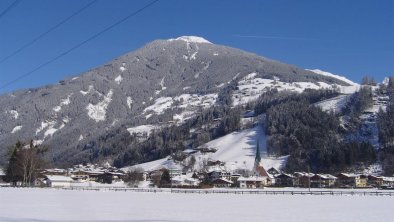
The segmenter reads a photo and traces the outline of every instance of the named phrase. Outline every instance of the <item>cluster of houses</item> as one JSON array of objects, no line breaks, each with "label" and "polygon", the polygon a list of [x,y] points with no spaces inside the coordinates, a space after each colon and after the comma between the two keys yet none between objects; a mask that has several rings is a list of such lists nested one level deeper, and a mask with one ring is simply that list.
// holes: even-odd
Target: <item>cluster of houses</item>
[{"label": "cluster of houses", "polygon": [[[381,176],[360,174],[348,173],[340,173],[336,175],[326,174],[317,174],[301,172],[296,172],[293,174],[279,173],[274,176],[275,180],[275,186],[299,187],[324,188],[370,188],[374,187],[383,188],[389,188],[394,187],[394,177],[385,177]],[[277,171],[271,168],[269,171]]]},{"label": "cluster of houses", "polygon": [[381,188],[394,188],[394,177],[387,177],[372,175],[341,173],[336,175],[324,174],[318,174],[302,172],[296,172],[292,174],[281,172],[274,168],[270,168],[267,172],[262,166],[258,165],[253,168],[252,173],[247,176],[217,168],[206,172],[182,173],[181,170],[161,168],[150,172],[144,172],[144,180],[151,181],[155,181],[166,170],[170,171],[171,181],[171,186],[174,187],[180,186],[181,187],[206,187],[227,188],[234,187],[252,189],[268,187],[280,187],[323,188],[370,188],[374,187]]},{"label": "cluster of houses", "polygon": [[111,184],[115,183],[122,182],[125,175],[123,171],[114,167],[108,166],[99,166],[91,164],[86,165],[88,166],[77,165],[72,168],[66,169],[46,169],[40,172],[39,177],[35,181],[34,185],[40,187],[59,187],[84,186],[82,185],[91,186],[96,186],[99,184]]},{"label": "cluster of houses", "polygon": [[[296,172],[292,174],[285,173],[273,168],[266,171],[260,164],[255,164],[253,170],[247,173],[238,171],[228,171],[224,168],[218,167],[213,167],[206,171],[194,172],[190,171],[186,173],[175,167],[163,167],[149,171],[140,172],[142,175],[137,184],[132,184],[135,186],[142,184],[147,187],[151,187],[158,186],[164,172],[168,171],[171,181],[167,186],[183,188],[208,188],[212,187],[221,188],[237,188],[254,189],[268,187],[336,188],[367,188],[371,187],[386,188],[394,188],[394,177],[387,177],[372,175],[341,173],[336,175],[324,174],[318,174],[302,172]],[[114,167],[108,166],[101,167],[96,165],[86,165],[88,166],[77,165],[72,168],[66,169],[47,169],[40,172],[40,176],[36,180],[33,185],[41,187],[61,187],[84,186],[99,186],[103,184],[110,186],[118,185],[124,187],[129,185],[124,182],[128,172]],[[0,170],[0,183],[5,173]]]}]

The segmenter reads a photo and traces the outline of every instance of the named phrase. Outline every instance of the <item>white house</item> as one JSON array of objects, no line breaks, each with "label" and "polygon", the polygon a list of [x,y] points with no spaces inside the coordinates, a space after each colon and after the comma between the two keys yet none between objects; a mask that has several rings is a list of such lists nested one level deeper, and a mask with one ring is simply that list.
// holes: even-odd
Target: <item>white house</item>
[{"label": "white house", "polygon": [[67,176],[53,175],[46,175],[46,176],[45,180],[48,187],[71,187],[71,182],[72,184],[73,180],[72,178]]},{"label": "white house", "polygon": [[3,169],[1,167],[0,170],[0,183],[4,182],[5,175],[6,175]]},{"label": "white house", "polygon": [[263,188],[267,183],[267,177],[264,177],[254,176],[252,177],[239,177],[237,181],[238,181],[240,189],[241,188],[250,188],[254,189],[259,188]]}]

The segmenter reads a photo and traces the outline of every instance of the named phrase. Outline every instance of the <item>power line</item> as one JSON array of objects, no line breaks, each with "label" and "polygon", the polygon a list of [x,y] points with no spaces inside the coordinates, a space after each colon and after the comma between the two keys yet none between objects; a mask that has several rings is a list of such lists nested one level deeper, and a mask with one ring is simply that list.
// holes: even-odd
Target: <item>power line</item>
[{"label": "power line", "polygon": [[40,65],[34,69],[26,73],[7,83],[1,86],[0,89],[3,89],[8,86],[30,75],[40,69],[59,59],[64,56],[87,43],[98,37],[104,33],[110,30],[118,25],[135,16],[151,6],[161,0],[155,0],[135,11],[118,21],[109,26],[101,31],[97,33],[85,40],[79,43],[73,47],[67,50],[59,55]]},{"label": "power line", "polygon": [[7,56],[0,60],[0,64],[4,62],[17,54],[33,44],[42,38],[68,21],[72,18],[79,14],[83,11],[88,8],[92,5],[98,1],[96,0],[94,0],[92,1],[78,10],[68,17],[49,29],[45,32],[41,34],[37,37],[31,41],[25,44],[15,51]]},{"label": "power line", "polygon": [[0,18],[1,18],[15,7],[21,0],[16,0],[8,7],[0,14]]}]

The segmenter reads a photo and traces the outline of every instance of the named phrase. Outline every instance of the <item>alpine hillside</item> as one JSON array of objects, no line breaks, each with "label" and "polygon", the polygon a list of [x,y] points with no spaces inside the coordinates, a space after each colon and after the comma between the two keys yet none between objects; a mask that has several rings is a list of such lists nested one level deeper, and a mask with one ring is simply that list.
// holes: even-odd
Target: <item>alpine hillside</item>
[{"label": "alpine hillside", "polygon": [[[234,48],[214,44],[200,37],[184,36],[174,39],[153,41],[139,49],[116,58],[103,65],[76,76],[65,79],[56,84],[32,89],[21,90],[0,96],[0,149],[1,163],[5,163],[5,154],[18,140],[27,143],[31,140],[36,144],[48,147],[47,158],[57,164],[67,165],[84,162],[117,161],[119,166],[161,158],[174,151],[162,151],[163,143],[152,143],[142,150],[138,150],[139,158],[135,157],[136,152],[131,152],[129,158],[134,158],[132,162],[122,161],[128,158],[123,156],[126,149],[133,150],[140,143],[146,143],[150,133],[166,129],[182,132],[182,126],[197,117],[210,110],[214,113],[221,109],[226,115],[240,107],[247,109],[248,104],[259,99],[264,94],[273,90],[299,93],[307,89],[334,89],[339,93],[354,93],[360,86],[344,78],[317,70],[308,70],[276,61]],[[184,143],[174,145],[178,150],[202,144],[192,144],[187,137]],[[220,135],[232,132],[227,127]],[[218,114],[218,121],[225,119]],[[200,124],[203,128],[207,125]]]}]

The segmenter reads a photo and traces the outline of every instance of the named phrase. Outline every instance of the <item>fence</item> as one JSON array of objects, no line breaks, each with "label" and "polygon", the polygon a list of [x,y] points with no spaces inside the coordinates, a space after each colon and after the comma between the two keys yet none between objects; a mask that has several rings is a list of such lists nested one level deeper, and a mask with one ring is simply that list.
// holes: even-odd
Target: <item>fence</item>
[{"label": "fence", "polygon": [[[71,190],[96,191],[103,191],[126,192],[136,192],[159,193],[168,193],[191,194],[230,194],[245,195],[249,194],[268,195],[320,195],[343,196],[394,196],[394,191],[385,191],[381,190],[377,191],[347,190],[322,190],[318,191],[298,190],[269,190],[257,189],[253,190],[231,189],[181,189],[159,188],[130,188],[108,187],[68,187],[66,188],[29,188],[32,189],[48,189]],[[28,188],[21,188],[24,189],[30,189]]]},{"label": "fence", "polygon": [[209,194],[217,194],[221,193],[230,194],[254,194],[275,195],[338,195],[336,196],[348,195],[355,196],[353,195],[364,196],[394,196],[394,192],[384,191],[275,191],[253,190],[195,190],[178,189],[170,191],[173,193],[183,193],[188,194],[186,193]]}]

